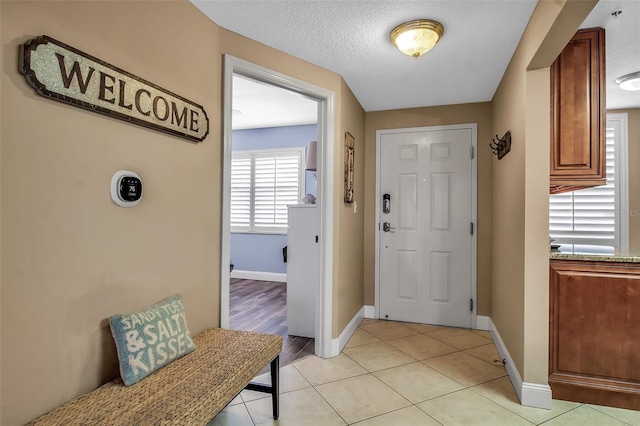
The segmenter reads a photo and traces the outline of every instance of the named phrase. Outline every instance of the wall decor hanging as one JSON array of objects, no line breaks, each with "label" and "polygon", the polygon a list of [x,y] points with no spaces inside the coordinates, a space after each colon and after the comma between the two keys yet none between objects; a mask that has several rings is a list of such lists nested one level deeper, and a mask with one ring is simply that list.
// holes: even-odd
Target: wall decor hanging
[{"label": "wall decor hanging", "polygon": [[496,154],[499,160],[503,158],[510,151],[511,147],[511,135],[510,131],[507,131],[502,138],[500,138],[496,135],[497,142],[494,138],[490,144],[490,148],[495,156]]},{"label": "wall decor hanging", "polygon": [[41,35],[20,46],[19,71],[34,90],[39,95],[85,109],[180,137],[197,143],[205,139],[209,131],[209,122],[205,110],[199,105],[132,74],[45,35]]},{"label": "wall decor hanging", "polygon": [[344,174],[345,175],[344,180],[345,190],[344,201],[347,203],[353,203],[354,197],[354,157],[355,139],[348,131],[345,134]]}]

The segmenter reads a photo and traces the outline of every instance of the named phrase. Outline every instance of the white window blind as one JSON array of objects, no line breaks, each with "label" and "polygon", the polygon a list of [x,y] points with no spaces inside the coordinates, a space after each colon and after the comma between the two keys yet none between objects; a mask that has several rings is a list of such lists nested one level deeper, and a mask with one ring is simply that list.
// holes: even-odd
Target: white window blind
[{"label": "white window blind", "polygon": [[231,184],[231,230],[237,232],[274,233],[287,233],[287,206],[291,204],[299,204],[302,195],[304,184],[304,176],[302,168],[302,162],[304,147],[281,150],[237,151],[232,153]]},{"label": "white window blind", "polygon": [[238,229],[246,231],[250,231],[251,227],[251,202],[253,189],[252,178],[252,161],[250,156],[245,156],[241,154],[237,155],[234,153],[232,160],[231,171],[231,196],[230,221],[231,229]]},{"label": "white window blind", "polygon": [[621,173],[624,169],[622,159],[627,157],[620,152],[627,147],[620,142],[620,123],[607,119],[606,138],[606,169],[607,185],[600,186],[559,194],[550,195],[549,204],[549,228],[550,236],[559,244],[572,244],[577,246],[600,246],[619,247],[621,243],[621,236],[624,231],[621,214],[626,198],[622,189],[627,186],[622,182],[626,179],[626,173]]}]

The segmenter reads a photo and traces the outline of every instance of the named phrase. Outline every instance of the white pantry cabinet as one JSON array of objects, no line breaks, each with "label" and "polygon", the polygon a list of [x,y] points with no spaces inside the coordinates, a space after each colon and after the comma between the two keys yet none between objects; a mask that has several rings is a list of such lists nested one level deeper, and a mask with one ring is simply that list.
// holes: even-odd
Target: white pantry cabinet
[{"label": "white pantry cabinet", "polygon": [[318,212],[315,204],[289,205],[288,212],[287,257],[287,322],[289,335],[315,338],[315,325],[316,301],[319,283],[318,246],[317,240],[318,232]]}]

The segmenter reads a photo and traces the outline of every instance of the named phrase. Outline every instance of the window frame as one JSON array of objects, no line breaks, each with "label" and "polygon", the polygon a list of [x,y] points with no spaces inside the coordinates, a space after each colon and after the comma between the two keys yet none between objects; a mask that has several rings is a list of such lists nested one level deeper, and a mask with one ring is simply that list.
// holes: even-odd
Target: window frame
[{"label": "window frame", "polygon": [[305,190],[305,146],[297,146],[295,147],[287,147],[263,149],[235,150],[231,152],[231,173],[230,216],[233,211],[233,163],[235,159],[246,158],[250,158],[250,191],[249,214],[249,226],[240,226],[234,225],[232,220],[230,220],[230,232],[238,234],[255,234],[278,235],[287,235],[288,224],[279,226],[275,225],[269,228],[256,226],[255,215],[256,211],[255,207],[256,169],[256,158],[273,156],[278,157],[290,157],[294,155],[298,158],[298,191],[296,201],[286,205],[299,204]]}]

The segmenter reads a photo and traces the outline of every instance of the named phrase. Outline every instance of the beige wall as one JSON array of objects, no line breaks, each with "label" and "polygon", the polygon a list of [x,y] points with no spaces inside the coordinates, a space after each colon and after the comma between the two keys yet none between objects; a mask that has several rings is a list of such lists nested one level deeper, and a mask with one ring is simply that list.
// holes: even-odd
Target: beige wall
[{"label": "beige wall", "polygon": [[[198,38],[217,45],[217,30],[188,4],[162,2],[151,5],[141,2],[105,3],[3,2],[1,27],[4,64],[2,71],[2,244],[2,425],[19,424],[117,375],[115,349],[106,319],[111,314],[141,308],[176,292],[183,295],[190,328],[194,333],[218,323],[219,307],[217,279],[219,275],[220,123],[220,84],[209,84],[220,79],[220,57],[202,54],[202,47],[192,43]],[[209,116],[211,133],[204,142],[196,144],[40,97],[27,84],[17,70],[18,45],[39,34],[49,35],[203,105]],[[109,191],[112,174],[122,168],[138,172],[144,181],[144,199],[135,209],[113,206]],[[149,31],[138,31],[141,22],[147,22]],[[165,31],[168,23],[181,31]]]},{"label": "beige wall", "polygon": [[626,113],[628,116],[628,160],[629,182],[628,188],[629,196],[629,212],[622,212],[621,214],[629,214],[629,247],[631,250],[640,251],[640,193],[638,189],[640,186],[640,156],[640,109],[629,109],[627,110],[608,110],[607,113]]},{"label": "beige wall", "polygon": [[[334,252],[334,278],[335,282],[333,297],[334,314],[333,325],[333,337],[337,338],[342,331],[363,306],[363,258],[364,206],[365,184],[364,178],[365,170],[366,145],[364,129],[365,113],[347,85],[343,82],[341,86],[342,102],[343,107],[340,113],[340,131],[336,145],[335,201],[337,221],[334,225],[336,248]],[[349,132],[355,138],[354,192],[354,204],[344,203],[344,142],[345,132]],[[357,205],[357,211],[353,210]]]},{"label": "beige wall", "polygon": [[512,133],[512,152],[499,161],[494,158],[492,170],[492,266],[491,317],[524,382],[547,384],[548,350],[548,210],[550,111],[549,67],[597,1],[571,1],[557,0],[538,3],[493,99],[493,134],[501,134],[508,130]]},{"label": "beige wall", "polygon": [[371,112],[366,112],[366,143],[364,212],[365,222],[364,245],[364,305],[375,305],[375,234],[377,227],[375,223],[376,147],[376,130],[470,123],[478,123],[478,265],[477,269],[478,283],[478,293],[477,298],[478,314],[487,316],[491,314],[490,289],[491,265],[490,266],[491,239],[491,152],[488,145],[492,135],[491,130],[492,124],[490,103],[474,103],[468,104]]},{"label": "beige wall", "polygon": [[[221,90],[222,54],[229,53],[336,92],[336,159],[341,158],[342,136],[347,129],[362,142],[363,110],[346,89],[340,76],[217,27],[187,1],[124,2],[21,2],[1,1],[0,5],[2,53],[1,203],[1,302],[2,342],[1,425],[20,424],[118,375],[114,346],[106,319],[113,313],[139,309],[174,293],[182,293],[192,334],[219,323],[219,301],[221,166]],[[206,140],[197,144],[39,97],[17,72],[17,51],[20,44],[39,34],[47,34],[202,105],[209,115],[210,133]],[[362,244],[352,242],[362,238],[358,226],[362,213],[355,216],[341,205],[342,192],[336,192],[336,249],[345,256],[345,265],[362,257]],[[109,198],[110,177],[120,168],[138,171],[144,182],[144,197],[139,206],[129,209],[116,207]],[[358,272],[351,275],[341,269],[335,273],[334,293],[345,295],[334,308],[334,335],[339,335],[342,320],[352,315],[363,286]],[[336,161],[336,175],[342,175],[341,162]]]}]

